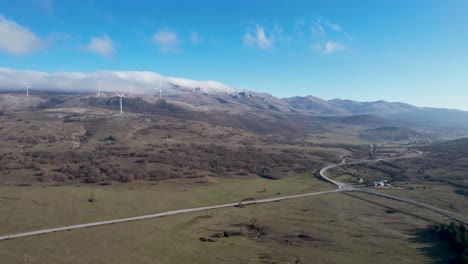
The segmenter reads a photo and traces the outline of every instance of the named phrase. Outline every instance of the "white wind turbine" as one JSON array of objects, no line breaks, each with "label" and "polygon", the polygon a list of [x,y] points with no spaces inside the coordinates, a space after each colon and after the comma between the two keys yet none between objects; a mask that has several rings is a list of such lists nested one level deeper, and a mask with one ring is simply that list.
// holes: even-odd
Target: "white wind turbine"
[{"label": "white wind turbine", "polygon": [[98,85],[98,94],[100,97],[101,93],[101,83],[104,81],[101,81],[95,80]]},{"label": "white wind turbine", "polygon": [[118,94],[116,95],[120,97],[120,110],[122,116],[123,113],[123,105],[122,103],[123,97],[125,94],[124,92],[123,94],[115,93]]},{"label": "white wind turbine", "polygon": [[159,86],[159,99],[162,99],[162,82],[160,79]]},{"label": "white wind turbine", "polygon": [[29,97],[29,88],[33,87],[31,86],[25,82],[24,83],[27,97],[28,95]]},{"label": "white wind turbine", "polygon": [[154,89],[155,91],[155,95],[156,95],[158,88],[159,90],[159,99],[162,99],[162,87],[161,82],[160,80],[159,87],[155,87]]},{"label": "white wind turbine", "polygon": [[130,96],[133,96],[133,86],[131,86],[130,88],[131,92],[130,90]]},{"label": "white wind turbine", "polygon": [[154,94],[155,98],[157,96],[156,92],[157,94],[157,89],[159,88],[156,87],[152,89],[154,89]]}]

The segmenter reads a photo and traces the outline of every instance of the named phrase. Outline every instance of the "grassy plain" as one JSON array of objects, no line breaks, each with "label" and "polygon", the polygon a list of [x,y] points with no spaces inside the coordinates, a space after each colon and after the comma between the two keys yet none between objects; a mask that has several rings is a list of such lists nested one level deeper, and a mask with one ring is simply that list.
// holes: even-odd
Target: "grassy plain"
[{"label": "grassy plain", "polygon": [[[149,214],[171,210],[241,201],[248,198],[260,198],[303,193],[334,188],[333,187],[317,179],[311,174],[303,174],[276,180],[270,180],[258,177],[232,178],[219,178],[209,177],[194,179],[180,179],[163,181],[155,183],[141,182],[103,186],[85,184],[52,186],[38,183],[28,186],[0,186],[0,234],[5,234],[89,222]],[[87,200],[94,196],[93,204]]]},{"label": "grassy plain", "polygon": [[[445,222],[449,220],[431,212],[393,201],[357,193],[349,194],[330,194],[238,208],[230,208],[152,219],[141,221],[82,229],[24,238],[0,241],[0,255],[3,263],[25,263],[25,257],[27,263],[235,263],[419,263],[443,260],[445,247],[420,239],[416,232],[432,222]],[[201,242],[199,237],[208,237],[226,230],[236,230],[249,223],[253,223],[264,228],[263,236],[242,235],[218,238],[212,238],[214,242]],[[387,213],[390,208],[395,213]]]},{"label": "grassy plain", "polygon": [[358,131],[350,130],[348,128],[340,131],[334,132],[327,132],[318,134],[308,140],[310,142],[318,144],[347,144],[356,145],[365,144],[363,145],[371,144],[375,144],[376,142],[375,140],[371,140],[363,138],[359,136]]}]

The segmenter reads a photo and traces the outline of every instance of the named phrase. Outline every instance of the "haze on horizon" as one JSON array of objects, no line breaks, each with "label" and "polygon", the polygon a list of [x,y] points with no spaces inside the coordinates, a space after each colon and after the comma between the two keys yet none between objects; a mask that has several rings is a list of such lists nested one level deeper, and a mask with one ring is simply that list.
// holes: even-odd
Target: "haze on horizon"
[{"label": "haze on horizon", "polygon": [[105,71],[119,73],[130,71],[147,71],[187,79],[216,81],[233,88],[244,88],[259,92],[266,92],[278,97],[313,95],[325,99],[341,98],[362,101],[386,100],[404,102],[419,106],[453,108],[468,110],[467,71],[468,47],[468,2],[461,0],[442,2],[434,0],[396,1],[327,1],[327,3],[315,1],[277,1],[267,4],[263,1],[214,2],[205,0],[194,2],[181,0],[166,2],[136,0],[129,4],[123,2],[89,1],[19,0],[0,2],[0,67],[6,72],[15,72],[14,78],[7,74],[1,74],[2,89],[15,86],[21,77],[16,74],[24,71],[53,73],[59,83],[63,83],[65,89],[74,87],[65,79],[82,74]]}]

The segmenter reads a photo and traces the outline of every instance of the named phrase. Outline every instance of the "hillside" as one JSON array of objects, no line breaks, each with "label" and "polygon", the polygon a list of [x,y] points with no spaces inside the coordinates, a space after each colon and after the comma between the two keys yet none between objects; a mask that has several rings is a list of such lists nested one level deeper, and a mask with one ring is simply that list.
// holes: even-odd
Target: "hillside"
[{"label": "hillside", "polygon": [[340,108],[325,100],[312,96],[301,97],[299,96],[288,98],[282,99],[289,104],[289,106],[297,110],[307,111],[315,114],[324,115],[345,115],[350,114],[350,112]]},{"label": "hillside", "polygon": [[[0,91],[3,95],[0,102],[0,111],[15,110],[26,110],[37,105],[45,100],[57,100],[45,103],[46,107],[58,107],[58,100],[62,100],[63,107],[71,107],[79,105],[86,107],[91,103],[81,99],[97,93],[99,80],[103,97],[114,97],[116,92],[127,94],[125,101],[129,98],[141,97],[148,101],[155,101],[160,95],[169,103],[188,110],[198,112],[215,112],[218,117],[226,114],[243,116],[247,113],[261,119],[270,120],[285,118],[291,119],[290,115],[285,117],[284,114],[307,116],[333,117],[332,122],[336,121],[335,117],[360,116],[354,120],[361,119],[361,125],[373,128],[380,126],[392,126],[406,128],[435,138],[450,139],[468,136],[468,112],[459,110],[418,107],[398,102],[387,102],[382,100],[373,102],[361,102],[341,99],[325,100],[312,96],[301,97],[297,96],[281,99],[268,94],[242,89],[237,89],[215,81],[209,80],[200,81],[173,77],[167,77],[155,72],[141,71],[100,71],[92,73],[63,73],[59,72],[53,73],[30,71],[22,71],[0,68]],[[31,85],[29,98],[24,98],[22,90],[24,88],[23,79],[27,79]],[[290,127],[309,127],[314,124],[296,124]],[[373,121],[363,117],[370,115],[381,118]],[[19,96],[7,98],[7,94]],[[141,111],[133,107],[130,111]]]},{"label": "hillside", "polygon": [[468,138],[462,138],[456,140],[440,142],[433,144],[424,148],[425,151],[428,151],[438,155],[441,157],[445,156],[450,160],[461,158],[468,158]]},{"label": "hillside", "polygon": [[[391,103],[383,101],[371,102],[359,102],[335,99],[328,101],[312,96],[280,99],[268,94],[252,92],[245,90],[237,90],[233,92],[226,92],[206,93],[199,90],[193,90],[177,85],[172,85],[162,90],[162,96],[163,100],[159,100],[159,92],[153,95],[137,94],[124,96],[124,111],[143,114],[160,114],[190,120],[196,120],[266,134],[301,135],[318,131],[335,133],[347,126],[354,136],[359,136],[359,131],[381,127],[394,127],[410,130],[430,138],[450,139],[468,136],[468,112],[446,109],[422,108],[400,103]],[[115,110],[119,109],[119,100],[115,93],[103,92],[100,97],[92,94],[74,93],[54,93],[31,90],[29,98],[18,92],[0,94],[1,111],[12,111],[56,108],[95,107]],[[386,138],[392,140],[419,137],[416,135],[400,135],[395,137],[391,136]],[[376,140],[380,140],[386,136],[373,136],[366,132],[360,137]]]},{"label": "hillside", "polygon": [[423,139],[423,136],[420,134],[411,130],[397,127],[380,127],[374,129],[364,130],[360,132],[360,136],[364,138],[381,141],[413,141],[419,139]]}]

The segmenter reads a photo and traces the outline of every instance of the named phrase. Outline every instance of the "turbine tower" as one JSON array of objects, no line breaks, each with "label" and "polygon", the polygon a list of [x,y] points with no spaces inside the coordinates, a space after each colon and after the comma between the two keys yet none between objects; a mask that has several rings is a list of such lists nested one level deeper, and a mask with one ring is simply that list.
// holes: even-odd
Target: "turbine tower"
[{"label": "turbine tower", "polygon": [[131,86],[130,88],[131,92],[130,90],[130,96],[133,96],[133,86]]},{"label": "turbine tower", "polygon": [[24,83],[27,97],[28,95],[29,97],[29,88],[33,87],[31,86],[25,82]]},{"label": "turbine tower", "polygon": [[122,102],[123,96],[126,94],[124,93],[122,94],[116,93],[118,97],[119,95],[120,99],[120,112],[122,116],[123,114],[123,106]]},{"label": "turbine tower", "polygon": [[159,88],[156,87],[152,89],[154,89],[154,95],[156,98],[157,94],[157,89]]},{"label": "turbine tower", "polygon": [[160,79],[159,86],[159,99],[162,99],[162,82]]},{"label": "turbine tower", "polygon": [[101,93],[101,84],[103,81],[94,80],[97,82],[98,86],[98,94],[100,97]]}]

